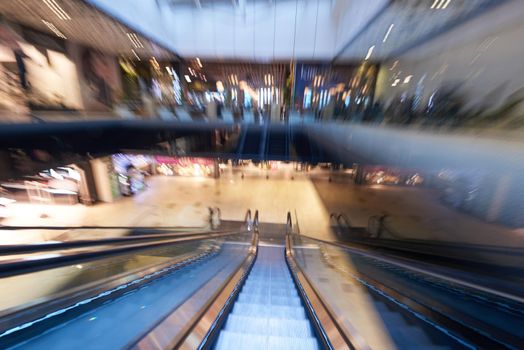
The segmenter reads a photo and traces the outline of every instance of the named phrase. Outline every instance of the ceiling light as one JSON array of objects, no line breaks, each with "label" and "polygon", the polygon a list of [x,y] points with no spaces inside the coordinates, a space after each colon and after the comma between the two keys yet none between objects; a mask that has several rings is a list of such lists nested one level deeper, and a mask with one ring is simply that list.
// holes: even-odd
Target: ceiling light
[{"label": "ceiling light", "polygon": [[126,33],[127,36],[132,43],[135,48],[144,48],[143,44],[141,42],[138,37],[136,33]]},{"label": "ceiling light", "polygon": [[41,21],[57,36],[63,39],[67,39],[67,38],[63,33],[59,31],[53,23],[43,20]]},{"label": "ceiling light", "polygon": [[141,59],[138,55],[134,49],[131,49],[132,52],[138,61],[141,61]]},{"label": "ceiling light", "polygon": [[442,9],[446,9],[450,3],[451,1],[452,0],[447,0],[443,6]]},{"label": "ceiling light", "polygon": [[371,56],[375,47],[375,45],[371,46],[368,50],[367,54],[365,58],[365,60],[368,60]]},{"label": "ceiling light", "polygon": [[42,0],[54,13],[59,19],[64,20],[71,20],[71,18],[67,12],[63,10],[63,8],[59,6],[55,0]]},{"label": "ceiling light", "polygon": [[393,87],[397,86],[400,82],[400,79],[396,79],[393,83],[392,85]]},{"label": "ceiling light", "polygon": [[191,79],[189,75],[185,75],[185,77],[184,75],[185,79],[189,84],[191,81]]},{"label": "ceiling light", "polygon": [[440,0],[434,0],[434,1],[430,8],[433,9],[434,9],[437,4]]},{"label": "ceiling light", "polygon": [[399,62],[397,59],[393,64],[389,70],[391,70],[391,71],[395,69],[397,66]]},{"label": "ceiling light", "polygon": [[198,57],[196,59],[197,63],[201,69],[203,66],[199,58]]},{"label": "ceiling light", "polygon": [[447,0],[440,0],[439,4],[436,6],[436,9],[441,9],[441,7],[445,4],[443,3]]},{"label": "ceiling light", "polygon": [[413,76],[414,75],[408,75],[410,76],[406,76],[404,80],[404,84],[409,83]]},{"label": "ceiling light", "polygon": [[152,56],[149,61],[150,61],[150,63],[153,67],[155,70],[160,71],[160,69],[161,69],[159,64],[155,57]]},{"label": "ceiling light", "polygon": [[388,29],[383,39],[383,42],[384,44],[387,40],[394,26],[394,24],[391,24]]}]

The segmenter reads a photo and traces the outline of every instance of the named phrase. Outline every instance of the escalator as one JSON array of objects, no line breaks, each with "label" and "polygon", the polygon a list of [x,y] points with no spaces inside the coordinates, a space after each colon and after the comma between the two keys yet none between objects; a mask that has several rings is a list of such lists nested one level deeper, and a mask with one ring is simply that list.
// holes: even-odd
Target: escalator
[{"label": "escalator", "polygon": [[[43,248],[42,258],[38,262],[39,267],[20,265],[20,274],[12,266],[10,275],[5,277],[14,285],[27,285],[33,280],[45,284],[55,279],[50,288],[35,286],[35,290],[46,289],[40,294],[31,294],[26,303],[0,310],[0,348],[4,349],[129,349],[207,348],[222,349],[244,348],[269,349],[324,349],[319,326],[287,263],[283,225],[275,225],[275,232],[258,233],[258,212],[253,221],[248,210],[244,227],[236,232],[213,232],[175,239],[162,238],[162,242],[147,240],[143,237],[133,237],[131,241],[119,239],[103,241],[101,247],[92,242],[75,242]],[[27,254],[28,247],[10,247],[4,253]],[[93,256],[86,257],[84,248]],[[40,256],[35,252],[28,252],[35,257]],[[62,286],[57,290],[56,283]]]},{"label": "escalator", "polygon": [[304,350],[320,348],[312,325],[307,316],[306,312],[285,261],[283,247],[265,246],[259,246],[258,254],[255,263],[244,284],[219,336],[214,348],[219,350],[239,348],[248,349],[291,349]]},{"label": "escalator", "polygon": [[[293,232],[290,213],[286,224],[258,223],[258,211],[252,220],[248,210],[245,220],[233,231],[199,233],[179,238],[162,237],[162,242],[143,237],[134,237],[130,245],[118,239],[115,247],[106,240],[94,251],[95,242],[82,242],[61,246],[61,250],[74,249],[74,253],[64,255],[52,247],[42,247],[45,256],[35,265],[25,261],[18,264],[22,272],[0,276],[13,287],[24,283],[36,290],[16,290],[18,301],[30,294],[29,302],[5,308],[6,300],[0,300],[0,349],[218,349],[436,349],[510,348],[521,339],[500,338],[500,332],[490,335],[465,329],[471,320],[464,318],[453,321],[434,318],[438,309],[426,314],[422,307],[393,289],[410,282],[412,291],[420,290],[436,299],[438,291],[431,289],[418,279],[394,278],[373,261],[331,243],[319,241]],[[52,284],[39,296],[38,290],[52,279]],[[514,327],[519,327],[519,315],[514,315]],[[86,257],[81,247],[88,249],[92,257]],[[31,249],[23,247],[18,250],[19,254]],[[368,276],[378,278],[386,287]],[[12,247],[5,251],[18,251]]]},{"label": "escalator", "polygon": [[41,245],[0,248],[0,254],[4,258],[0,263],[0,278],[3,286],[10,287],[0,292],[0,349],[72,349],[117,349],[128,348],[166,316],[179,307],[195,293],[212,280],[220,282],[226,279],[240,264],[251,246],[251,233],[238,229],[234,230],[168,234],[106,239],[99,241],[82,241]]},{"label": "escalator", "polygon": [[289,151],[288,153],[289,143],[288,141],[289,137],[289,129],[273,129],[269,131],[268,139],[266,146],[266,159],[285,160],[289,160]]}]

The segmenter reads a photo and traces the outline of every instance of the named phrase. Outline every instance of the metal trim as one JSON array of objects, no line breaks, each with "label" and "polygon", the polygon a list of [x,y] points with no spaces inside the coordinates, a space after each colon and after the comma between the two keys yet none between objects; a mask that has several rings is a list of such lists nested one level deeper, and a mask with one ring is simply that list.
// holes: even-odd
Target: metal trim
[{"label": "metal trim", "polygon": [[[10,245],[4,245],[0,247],[0,255],[13,255],[27,253],[32,253],[44,251],[62,250],[86,247],[99,246],[108,244],[131,243],[146,241],[164,240],[176,238],[181,238],[199,236],[206,234],[212,235],[213,234],[229,233],[234,234],[239,232],[233,230],[211,231],[202,231],[204,230],[190,233],[183,232],[177,233],[168,233],[119,237],[98,239],[96,240],[79,240],[56,243],[34,244]],[[113,227],[103,228],[93,227],[93,229],[113,229]],[[151,228],[150,229],[159,231],[163,229]],[[49,228],[41,227],[36,227],[44,230]],[[6,227],[0,227],[3,231]],[[28,227],[22,229],[34,229]],[[61,229],[59,228],[51,228],[51,230],[56,229]],[[18,228],[13,229],[18,230]]]}]

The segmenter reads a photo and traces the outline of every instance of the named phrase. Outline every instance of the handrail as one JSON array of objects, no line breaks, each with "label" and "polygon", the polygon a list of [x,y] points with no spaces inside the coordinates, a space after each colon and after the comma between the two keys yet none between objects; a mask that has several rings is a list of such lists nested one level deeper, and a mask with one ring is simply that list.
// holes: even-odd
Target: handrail
[{"label": "handrail", "polygon": [[[389,215],[373,215],[368,218],[368,224],[367,231],[371,233],[370,234],[371,237],[380,238],[385,230],[393,237],[397,238],[401,238],[386,227],[385,221],[388,216]],[[373,227],[373,226],[377,226],[378,227]]]},{"label": "handrail", "polygon": [[291,234],[292,232],[293,226],[291,213],[288,210],[287,214],[286,223],[286,232],[287,234]]},{"label": "handrail", "polygon": [[351,220],[348,218],[346,214],[342,213],[340,213],[337,217],[337,222],[340,224],[341,221],[343,221],[346,227],[350,228],[354,225],[351,224]]},{"label": "handrail", "polygon": [[296,209],[294,209],[295,217],[295,221],[296,233],[300,235],[301,233],[298,219],[298,215]]},{"label": "handrail", "polygon": [[468,282],[456,279],[456,278],[443,275],[441,273],[428,271],[421,268],[408,265],[403,262],[396,261],[387,256],[378,256],[367,250],[348,246],[342,243],[328,241],[310,236],[302,235],[301,237],[329,245],[338,247],[355,253],[359,255],[371,257],[387,262],[389,264],[401,267],[407,269],[430,275],[467,288],[479,290],[486,293],[494,295],[498,297],[508,299],[519,303],[524,304],[524,298],[486,287],[472,284]]},{"label": "handrail", "polygon": [[205,226],[125,226],[121,226],[117,225],[113,226],[86,225],[78,226],[34,226],[36,225],[28,226],[18,226],[0,225],[0,230],[13,230],[11,231],[36,229],[45,230],[104,230],[121,229],[126,229],[130,230],[133,229],[144,230],[151,229],[174,230],[183,230],[198,229],[202,230],[205,229]]},{"label": "handrail", "polygon": [[249,208],[246,212],[244,219],[244,221],[246,224],[246,225],[250,223],[251,221],[251,216],[252,218],[251,211]]},{"label": "handrail", "polygon": [[0,245],[0,256],[5,255],[13,255],[27,253],[32,253],[46,251],[63,250],[90,247],[112,244],[137,242],[157,240],[164,240],[174,238],[178,238],[195,236],[199,236],[204,234],[231,233],[235,233],[238,231],[228,230],[224,230],[220,231],[202,231],[187,233],[154,234],[149,235],[129,236],[106,238],[94,240],[79,240],[64,242],[58,242],[14,245]]},{"label": "handrail", "polygon": [[[503,246],[494,246],[482,244],[470,243],[461,243],[442,241],[407,238],[400,237],[396,238],[382,238],[379,236],[374,236],[367,238],[358,238],[358,242],[363,242],[372,245],[383,245],[391,248],[394,245],[409,245],[407,244],[415,245],[419,247],[425,246],[430,247],[452,249],[458,249],[462,252],[472,250],[481,251],[489,253],[506,255],[510,254],[515,255],[524,255],[524,248]],[[369,220],[376,220],[379,216],[372,216]],[[417,251],[421,253],[423,252]]]},{"label": "handrail", "polygon": [[343,222],[344,226],[348,228],[352,228],[353,226],[351,222],[351,221],[346,214],[342,213],[332,212],[330,215],[330,219],[334,219],[338,227],[341,228],[343,226],[341,222]]},{"label": "handrail", "polygon": [[[187,309],[182,305],[147,334],[128,347],[135,349],[147,349],[151,348],[162,349],[172,348],[183,349],[192,349],[196,348],[205,349],[210,348],[212,342],[221,326],[239,291],[253,264],[257,254],[258,240],[258,231],[254,229],[250,250],[243,261],[218,288],[209,286],[214,282],[210,280],[193,297],[203,298],[197,294],[210,288],[216,288],[215,292],[200,309],[196,310],[196,314],[184,322],[184,326],[180,327],[180,319],[188,318]],[[178,329],[177,333],[172,336],[173,328]],[[190,299],[184,303],[191,303]],[[258,217],[255,211],[255,220]]]},{"label": "handrail", "polygon": [[[293,278],[304,301],[305,306],[325,348],[330,349],[349,349],[353,350],[360,349],[369,349],[369,346],[363,343],[361,339],[353,329],[351,333],[339,325],[333,312],[322,298],[319,292],[313,285],[297,262],[292,247],[292,239],[290,230],[287,230],[286,239],[286,260],[291,271]],[[288,211],[288,220],[291,215]]]},{"label": "handrail", "polygon": [[[464,336],[467,339],[472,340],[482,348],[507,348],[507,344],[512,344],[519,339],[503,330],[498,330],[491,327],[487,330],[483,329],[485,324],[472,318],[467,319],[471,324],[464,323],[456,320],[464,320],[464,314],[459,313],[450,316],[436,309],[427,306],[385,285],[380,282],[358,272],[352,272],[367,285],[372,285],[375,291],[378,291],[390,296],[399,302],[397,305],[406,305],[421,315],[426,319],[437,324],[442,323],[448,329],[458,335]],[[331,242],[316,238],[307,236],[303,237],[329,245],[336,246],[350,251],[355,254],[376,259],[391,265],[397,267],[436,278],[451,284],[454,284],[464,288],[488,294],[503,299],[507,302],[509,300],[522,304],[524,299],[519,296],[509,294],[478,285],[449,276],[443,275],[439,272],[433,272],[417,266],[411,266],[402,261],[396,261],[388,257],[380,256],[358,249],[352,248],[336,242]]]},{"label": "handrail", "polygon": [[254,228],[255,232],[258,232],[259,226],[259,215],[258,208],[255,212],[253,223]]},{"label": "handrail", "polygon": [[[37,320],[45,322],[45,316],[55,313],[59,316],[59,310],[77,308],[84,308],[88,303],[92,307],[97,307],[110,300],[127,293],[131,289],[137,289],[151,281],[150,277],[159,278],[213,254],[217,251],[217,247],[209,247],[201,253],[187,257],[178,257],[159,263],[144,268],[121,272],[111,276],[75,286],[70,289],[57,292],[42,298],[37,299],[34,303],[13,307],[0,311],[0,329],[5,330],[10,328],[12,329],[25,324],[33,323]],[[6,338],[2,338],[1,343],[6,346],[10,341],[10,335]],[[21,327],[22,333],[25,328]]]},{"label": "handrail", "polygon": [[0,277],[4,277],[11,276],[53,268],[70,265],[86,261],[124,254],[147,249],[156,248],[172,244],[199,241],[229,236],[235,234],[243,233],[242,232],[216,233],[211,233],[204,235],[194,235],[186,237],[182,237],[146,243],[138,243],[120,246],[97,251],[91,251],[53,256],[49,256],[39,259],[32,260],[20,259],[6,262],[0,265]]}]

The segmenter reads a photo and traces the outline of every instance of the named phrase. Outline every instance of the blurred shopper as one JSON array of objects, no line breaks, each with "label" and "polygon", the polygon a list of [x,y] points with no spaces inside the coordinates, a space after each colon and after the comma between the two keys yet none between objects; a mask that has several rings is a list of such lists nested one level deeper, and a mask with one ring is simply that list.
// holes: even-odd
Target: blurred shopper
[{"label": "blurred shopper", "polygon": [[106,60],[103,53],[90,49],[85,49],[81,57],[83,75],[94,98],[100,103],[110,108],[114,102],[112,85],[116,84],[112,78],[110,61]]},{"label": "blurred shopper", "polygon": [[211,99],[207,104],[205,107],[206,116],[209,120],[213,120],[217,118],[217,104],[215,100],[213,99]]},{"label": "blurred shopper", "polygon": [[155,101],[148,91],[142,93],[143,109],[143,115],[145,119],[150,119],[155,118],[156,114],[156,105]]},{"label": "blurred shopper", "polygon": [[219,208],[214,208],[210,207],[208,208],[209,214],[209,224],[212,230],[213,229],[214,230],[219,228],[220,227],[221,219],[221,213]]},{"label": "blurred shopper", "polygon": [[333,117],[335,109],[335,102],[333,99],[323,108],[321,116],[322,116],[322,121],[329,121],[333,119]]}]

